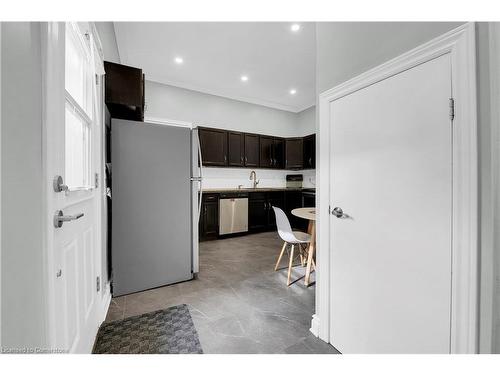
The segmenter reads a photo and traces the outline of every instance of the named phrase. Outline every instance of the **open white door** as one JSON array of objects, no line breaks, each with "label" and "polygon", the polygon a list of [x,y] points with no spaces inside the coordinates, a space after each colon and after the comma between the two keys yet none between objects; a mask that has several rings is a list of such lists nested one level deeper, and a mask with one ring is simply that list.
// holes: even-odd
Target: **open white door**
[{"label": "open white door", "polygon": [[[50,338],[52,347],[62,351],[87,353],[91,350],[102,314],[101,299],[98,292],[101,270],[100,184],[96,187],[96,173],[100,171],[102,114],[100,106],[102,89],[96,90],[96,77],[101,82],[95,71],[92,35],[86,24],[60,23],[47,23],[43,35],[44,40],[45,104],[44,146],[45,150],[47,222],[47,240]],[[61,180],[57,181],[56,176],[61,176]]]},{"label": "open white door", "polygon": [[450,353],[452,263],[452,124],[449,111],[449,101],[452,95],[450,54],[446,54],[388,78],[331,102],[331,208],[340,207],[345,215],[332,213],[331,220],[332,277],[331,282],[331,321],[330,342],[342,353]]}]

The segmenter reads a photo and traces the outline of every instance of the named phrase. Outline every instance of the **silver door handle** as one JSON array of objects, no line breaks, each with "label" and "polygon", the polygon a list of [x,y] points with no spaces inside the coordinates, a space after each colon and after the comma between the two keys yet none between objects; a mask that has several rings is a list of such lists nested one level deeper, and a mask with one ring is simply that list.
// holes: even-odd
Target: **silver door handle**
[{"label": "silver door handle", "polygon": [[62,210],[57,210],[54,215],[54,227],[57,228],[63,227],[62,226],[64,222],[76,220],[84,216],[84,213],[80,213],[73,215],[64,215]]},{"label": "silver door handle", "polygon": [[343,212],[343,210],[339,207],[335,207],[331,212],[331,214],[335,216],[340,219],[349,219],[353,220],[353,217]]}]

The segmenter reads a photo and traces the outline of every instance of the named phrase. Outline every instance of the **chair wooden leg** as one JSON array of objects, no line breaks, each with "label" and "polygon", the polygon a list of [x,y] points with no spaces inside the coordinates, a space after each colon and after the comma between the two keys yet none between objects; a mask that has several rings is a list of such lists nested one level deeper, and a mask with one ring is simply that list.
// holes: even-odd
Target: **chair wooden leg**
[{"label": "chair wooden leg", "polygon": [[291,274],[293,262],[294,249],[295,245],[292,244],[291,247],[289,262],[289,265],[287,279],[287,286],[289,286],[291,282]]},{"label": "chair wooden leg", "polygon": [[299,246],[299,254],[300,256],[301,266],[304,266],[305,262],[304,250],[302,246],[302,244],[297,245]]},{"label": "chair wooden leg", "polygon": [[287,244],[288,243],[284,242],[282,249],[279,256],[274,270],[277,271],[278,268],[283,255],[286,249]]}]

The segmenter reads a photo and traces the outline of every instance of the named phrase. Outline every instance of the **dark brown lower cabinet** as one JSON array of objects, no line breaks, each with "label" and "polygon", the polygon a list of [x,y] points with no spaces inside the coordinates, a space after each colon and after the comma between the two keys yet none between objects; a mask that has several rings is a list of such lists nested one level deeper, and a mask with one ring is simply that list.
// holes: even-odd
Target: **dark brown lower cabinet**
[{"label": "dark brown lower cabinet", "polygon": [[268,230],[276,229],[276,220],[274,211],[272,208],[273,206],[285,210],[285,192],[269,192],[268,195]]},{"label": "dark brown lower cabinet", "polygon": [[284,210],[285,208],[285,196],[284,192],[258,192],[258,193],[249,193],[249,231],[254,232],[270,230],[276,229],[276,222],[273,206],[278,207]]},{"label": "dark brown lower cabinet", "polygon": [[[273,206],[281,208],[287,216],[293,229],[307,231],[308,221],[297,217],[290,213],[295,208],[307,206],[311,207],[315,205],[314,200],[314,191],[304,192],[298,190],[296,191],[284,191],[250,192],[248,203],[248,229],[250,233],[254,233],[267,231],[276,230],[276,221]],[[199,233],[200,241],[215,239],[219,238],[219,194],[215,193],[203,194],[199,226]]]},{"label": "dark brown lower cabinet", "polygon": [[302,230],[307,229],[307,221],[291,214],[292,209],[303,207],[303,196],[301,191],[286,191],[286,197],[285,212],[290,222],[292,229],[297,229]]},{"label": "dark brown lower cabinet", "polygon": [[266,193],[257,192],[259,193],[249,193],[248,210],[248,228],[250,232],[256,232],[266,230],[267,226],[268,218],[267,220],[268,215],[267,200]]},{"label": "dark brown lower cabinet", "polygon": [[200,240],[217,239],[219,232],[219,198],[218,194],[203,194],[201,210],[199,224],[199,236]]}]

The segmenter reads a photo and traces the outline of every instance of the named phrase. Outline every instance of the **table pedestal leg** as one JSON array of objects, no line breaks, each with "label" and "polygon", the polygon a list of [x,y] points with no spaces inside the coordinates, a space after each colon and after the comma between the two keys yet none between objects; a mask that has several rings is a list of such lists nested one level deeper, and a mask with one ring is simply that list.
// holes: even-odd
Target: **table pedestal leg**
[{"label": "table pedestal leg", "polygon": [[308,286],[310,282],[311,267],[312,267],[313,260],[315,248],[315,222],[311,220],[309,224],[310,231],[309,232],[311,236],[311,241],[309,245],[306,271],[305,280],[305,286]]}]

